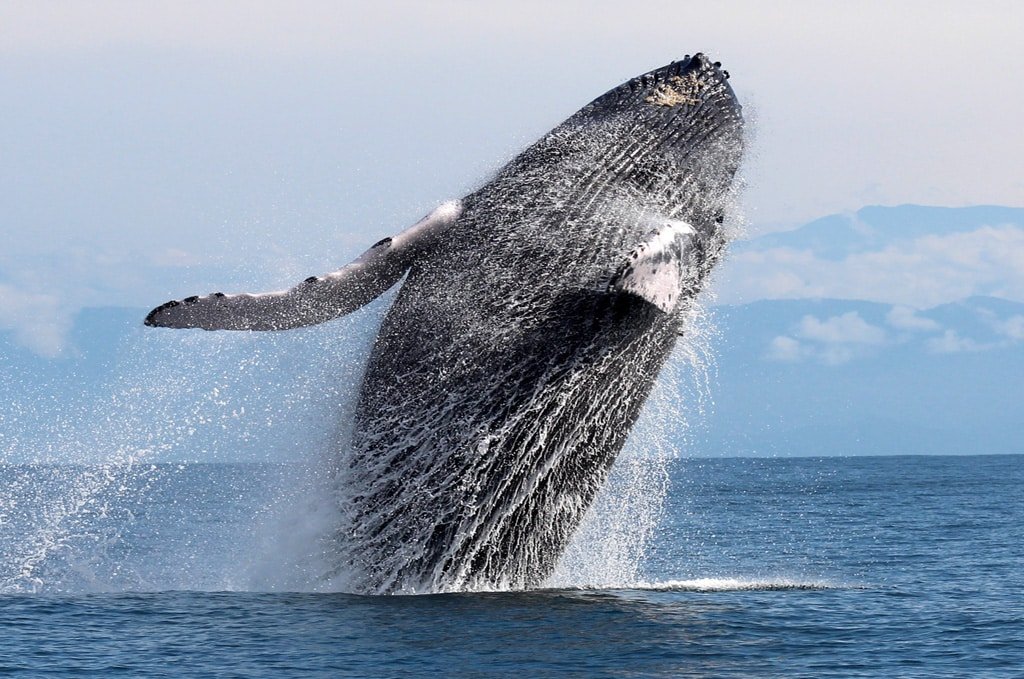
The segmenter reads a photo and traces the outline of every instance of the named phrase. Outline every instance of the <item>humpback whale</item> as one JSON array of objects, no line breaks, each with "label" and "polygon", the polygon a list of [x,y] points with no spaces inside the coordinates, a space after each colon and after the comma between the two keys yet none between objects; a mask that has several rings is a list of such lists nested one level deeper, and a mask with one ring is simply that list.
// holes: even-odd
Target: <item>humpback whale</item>
[{"label": "humpback whale", "polygon": [[378,331],[361,383],[349,440],[339,450],[334,474],[344,487],[338,501],[339,570],[345,570],[353,590],[366,593],[429,592],[538,586],[550,573],[606,477],[692,309],[695,297],[727,242],[723,224],[732,201],[743,145],[741,108],[720,65],[699,53],[633,78],[592,101],[518,155],[471,195],[441,205],[409,229],[377,243],[351,264],[278,293],[198,295],[158,306],[144,319],[147,326],[215,330],[282,330],[323,322],[354,311],[401,282],[401,286]]}]

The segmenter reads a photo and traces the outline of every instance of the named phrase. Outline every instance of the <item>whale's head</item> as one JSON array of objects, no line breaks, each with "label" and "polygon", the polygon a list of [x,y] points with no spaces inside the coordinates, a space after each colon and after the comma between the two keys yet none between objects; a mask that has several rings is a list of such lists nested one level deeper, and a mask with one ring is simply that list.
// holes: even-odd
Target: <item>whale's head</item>
[{"label": "whale's head", "polygon": [[633,78],[592,101],[567,122],[584,131],[601,147],[616,152],[599,154],[609,171],[641,201],[649,201],[648,207],[696,226],[703,237],[717,233],[726,205],[732,201],[731,193],[743,148],[743,121],[741,107],[730,85],[728,71],[702,54],[696,54]]},{"label": "whale's head", "polygon": [[742,125],[742,109],[729,83],[729,74],[721,65],[698,53],[631,79],[600,96],[581,109],[575,117],[578,121],[624,123],[619,142],[622,146],[640,143],[673,150],[684,156],[709,143],[741,143]]}]

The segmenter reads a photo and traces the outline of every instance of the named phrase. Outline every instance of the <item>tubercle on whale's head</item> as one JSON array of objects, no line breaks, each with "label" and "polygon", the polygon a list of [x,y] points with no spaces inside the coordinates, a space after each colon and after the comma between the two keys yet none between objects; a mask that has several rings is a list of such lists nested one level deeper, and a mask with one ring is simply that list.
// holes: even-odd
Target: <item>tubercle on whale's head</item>
[{"label": "tubercle on whale's head", "polygon": [[688,113],[690,109],[709,108],[711,115],[735,121],[742,120],[741,108],[729,83],[729,73],[717,62],[712,62],[705,54],[697,53],[635,77],[616,87],[590,102],[581,112],[600,115],[601,112],[613,112],[629,109],[639,110],[648,109],[676,115]]}]

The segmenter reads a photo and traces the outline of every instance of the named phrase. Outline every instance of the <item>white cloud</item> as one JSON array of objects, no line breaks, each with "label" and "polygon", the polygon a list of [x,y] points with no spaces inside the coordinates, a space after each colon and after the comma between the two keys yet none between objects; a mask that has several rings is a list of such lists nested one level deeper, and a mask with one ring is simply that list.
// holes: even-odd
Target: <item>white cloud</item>
[{"label": "white cloud", "polygon": [[56,357],[69,352],[69,332],[79,309],[96,306],[138,306],[141,310],[167,299],[173,290],[202,292],[207,285],[195,287],[194,278],[203,276],[202,257],[180,249],[168,249],[151,253],[113,247],[88,247],[75,246],[56,254],[18,257],[9,252],[0,253],[0,320],[0,330],[9,331],[16,343],[43,357]]},{"label": "white cloud", "polygon": [[954,330],[946,330],[941,337],[931,338],[927,341],[926,348],[933,353],[948,353],[971,352],[981,351],[993,348],[996,345],[990,344],[980,343],[973,339],[962,337]]},{"label": "white cloud", "polygon": [[[975,295],[989,295],[1024,302],[1024,228],[1006,225],[982,227],[973,231],[942,236],[927,236],[893,245],[877,251],[852,254],[838,261],[816,257],[812,252],[781,247],[762,251],[740,252],[730,257],[719,285],[719,297],[723,303],[743,303],[766,298],[773,299],[819,298],[862,299],[919,308],[925,308]],[[897,312],[897,322],[908,319],[902,312]]]},{"label": "white cloud", "polygon": [[794,329],[794,334],[805,341],[787,335],[777,336],[770,342],[765,358],[772,361],[785,362],[797,362],[808,358],[829,365],[841,365],[870,352],[872,348],[884,344],[887,340],[887,334],[883,329],[868,323],[856,312],[849,312],[823,320],[810,315],[804,316]]},{"label": "white cloud", "polygon": [[913,308],[900,305],[896,305],[888,313],[886,317],[888,324],[894,328],[901,330],[914,331],[937,331],[942,327],[934,320],[918,316]]},{"label": "white cloud", "polygon": [[981,309],[979,315],[1001,339],[993,341],[979,341],[973,338],[960,335],[957,331],[948,329],[939,337],[932,337],[925,344],[927,350],[933,353],[952,353],[985,351],[1009,347],[1024,340],[1024,315],[1015,315],[1005,319],[999,319],[991,310]]},{"label": "white cloud", "polygon": [[783,362],[796,362],[802,359],[805,354],[804,349],[800,342],[791,337],[785,336],[777,336],[770,342],[768,352],[766,356],[769,360]]},{"label": "white cloud", "polygon": [[817,359],[828,365],[840,365],[849,362],[861,353],[849,345],[834,345],[821,348],[816,354]]},{"label": "white cloud", "polygon": [[829,318],[823,321],[811,315],[803,317],[798,326],[797,334],[804,338],[823,343],[836,344],[847,344],[880,345],[886,341],[886,334],[883,329],[868,323],[857,312],[853,311]]},{"label": "white cloud", "polygon": [[1003,321],[997,321],[993,324],[996,331],[1000,334],[1005,336],[1014,341],[1019,341],[1024,340],[1024,316],[1019,315],[1015,315]]},{"label": "white cloud", "polygon": [[769,344],[765,357],[769,361],[789,363],[794,363],[806,360],[812,360],[831,366],[844,364],[863,354],[863,348],[845,344],[834,344],[816,345],[812,343],[802,342],[789,336],[777,336]]},{"label": "white cloud", "polygon": [[53,357],[59,355],[66,345],[66,337],[71,324],[70,316],[61,309],[57,298],[52,295],[22,291],[9,285],[0,284],[0,329],[13,331],[15,340],[40,356]]}]

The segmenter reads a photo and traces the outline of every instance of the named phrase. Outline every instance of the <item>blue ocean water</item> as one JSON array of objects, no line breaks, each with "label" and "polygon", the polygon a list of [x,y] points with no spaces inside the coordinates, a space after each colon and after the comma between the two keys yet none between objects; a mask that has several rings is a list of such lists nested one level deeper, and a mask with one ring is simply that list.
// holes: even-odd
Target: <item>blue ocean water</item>
[{"label": "blue ocean water", "polygon": [[[901,676],[1024,677],[1024,456],[672,460],[666,465],[666,502],[640,559],[621,581],[588,588],[589,573],[578,574],[575,584],[532,591],[372,597],[332,592],[301,578],[302,511],[274,514],[267,506],[301,508],[303,473],[285,465],[0,466],[0,673],[16,676],[474,677]],[[575,546],[577,561],[586,559],[586,542]]]}]

